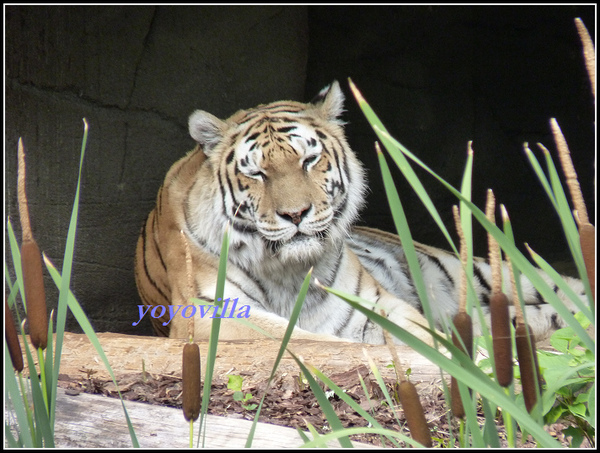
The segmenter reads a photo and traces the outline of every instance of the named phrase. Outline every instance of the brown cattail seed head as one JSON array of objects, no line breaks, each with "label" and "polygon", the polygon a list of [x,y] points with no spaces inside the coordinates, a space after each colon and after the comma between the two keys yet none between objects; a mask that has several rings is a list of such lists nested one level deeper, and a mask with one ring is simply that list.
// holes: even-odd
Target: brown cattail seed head
[{"label": "brown cattail seed head", "polygon": [[491,323],[493,343],[493,347],[497,381],[501,386],[506,387],[512,382],[513,372],[512,351],[510,325],[509,302],[505,294],[501,293],[492,293],[490,300]]},{"label": "brown cattail seed head", "polygon": [[522,323],[518,323],[515,332],[516,345],[520,371],[522,388],[526,408],[530,413],[536,403],[538,396],[538,392],[541,392],[542,385],[535,347],[535,339],[530,327]]},{"label": "brown cattail seed head", "polygon": [[426,447],[432,447],[432,441],[430,433],[421,403],[415,386],[409,380],[405,380],[397,384],[397,389],[400,401],[402,405],[407,422],[412,438]]},{"label": "brown cattail seed head", "polygon": [[17,372],[21,372],[24,367],[22,353],[11,311],[5,298],[5,337],[13,367]]},{"label": "brown cattail seed head", "polygon": [[466,312],[461,312],[454,316],[453,321],[455,327],[462,341],[467,349],[465,350],[459,339],[453,334],[453,344],[457,347],[463,350],[467,354],[472,358],[473,335],[472,322],[471,318]]},{"label": "brown cattail seed head", "polygon": [[48,321],[42,267],[41,253],[34,239],[29,241],[24,241],[21,247],[21,256],[27,313],[27,317],[29,326],[31,341],[35,348],[45,349],[47,345],[48,327]]},{"label": "brown cattail seed head", "polygon": [[182,397],[182,407],[184,416],[187,421],[192,420],[196,420],[199,416],[201,404],[201,376],[200,353],[198,345],[194,343],[185,343],[183,350],[182,381],[183,388]]},{"label": "brown cattail seed head", "polygon": [[[462,350],[472,358],[472,348],[473,340],[472,321],[470,316],[465,312],[460,312],[452,319],[457,332],[460,336],[460,338],[453,332],[452,338],[454,346],[455,346]],[[460,393],[458,383],[453,376],[451,379],[451,403],[453,415],[459,418],[463,418],[465,414]],[[462,343],[466,346],[464,348]]]},{"label": "brown cattail seed head", "polygon": [[595,227],[589,223],[581,224],[579,231],[580,235],[580,243],[587,273],[591,288],[593,300],[595,300]]}]

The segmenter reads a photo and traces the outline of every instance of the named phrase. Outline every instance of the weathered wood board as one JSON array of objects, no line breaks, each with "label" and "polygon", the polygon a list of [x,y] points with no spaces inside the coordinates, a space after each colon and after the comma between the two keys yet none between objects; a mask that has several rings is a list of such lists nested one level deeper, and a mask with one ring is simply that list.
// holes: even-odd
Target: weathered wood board
[{"label": "weathered wood board", "polygon": [[[66,394],[64,389],[58,388],[55,440],[56,448],[128,448],[133,446],[120,400],[97,395],[81,394],[73,396]],[[125,404],[141,448],[189,448],[189,424],[184,420],[182,411],[178,409],[130,401],[126,401]],[[244,447],[252,422],[247,420],[207,415],[205,448],[239,449]],[[256,429],[252,448],[288,448],[301,446],[303,442],[295,429],[263,423],[259,423]],[[195,424],[194,447],[196,445],[199,422]],[[339,443],[333,441],[330,446],[339,448]],[[370,445],[355,443],[358,447],[371,447]]]},{"label": "weathered wood board", "polygon": [[[99,340],[117,377],[125,374],[141,372],[144,365],[146,372],[153,374],[181,375],[181,354],[184,341],[157,337],[136,336],[107,333],[98,333]],[[362,365],[368,365],[364,351],[371,357],[384,376],[393,377],[394,371],[385,367],[393,361],[387,346],[362,344],[345,342],[322,342],[302,340],[291,340],[289,347],[296,355],[325,373],[340,373]],[[280,345],[275,340],[259,340],[219,342],[215,370],[215,377],[243,372],[251,381],[260,381],[269,378]],[[85,376],[84,370],[94,371],[97,378],[110,378],[99,356],[85,335],[81,334],[66,333],[62,352],[61,373],[71,376]],[[395,346],[403,368],[412,368],[411,380],[415,382],[439,379],[439,368],[406,346]],[[299,374],[299,368],[291,356],[286,353],[281,361],[278,373]],[[206,363],[207,343],[199,343],[203,370]]]}]

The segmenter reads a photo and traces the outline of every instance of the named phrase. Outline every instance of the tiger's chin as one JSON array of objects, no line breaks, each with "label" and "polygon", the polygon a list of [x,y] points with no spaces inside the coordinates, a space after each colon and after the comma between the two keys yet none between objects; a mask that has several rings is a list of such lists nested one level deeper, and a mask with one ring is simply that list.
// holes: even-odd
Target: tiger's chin
[{"label": "tiger's chin", "polygon": [[299,263],[313,265],[322,255],[325,251],[325,245],[322,238],[311,237],[303,235],[299,237],[295,237],[288,241],[280,244],[275,255],[282,263],[286,264]]}]

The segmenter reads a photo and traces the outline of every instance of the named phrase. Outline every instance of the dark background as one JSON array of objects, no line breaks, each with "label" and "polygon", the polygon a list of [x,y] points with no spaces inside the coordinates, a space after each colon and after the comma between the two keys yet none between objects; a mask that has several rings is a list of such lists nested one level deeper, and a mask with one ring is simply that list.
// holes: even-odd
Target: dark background
[{"label": "dark background", "polygon": [[[591,35],[595,36],[595,6],[480,6],[476,7],[408,6],[268,6],[124,7],[5,6],[5,220],[9,215],[20,239],[16,198],[16,154],[18,137],[23,137],[27,159],[27,185],[33,232],[41,247],[60,270],[77,177],[84,116],[89,121],[90,131],[84,166],[72,288],[96,330],[150,335],[150,325],[132,327],[138,315],[133,266],[136,238],[169,166],[194,146],[187,132],[187,117],[197,107],[223,118],[242,108],[281,99],[308,100],[334,79],[339,80],[347,97],[345,121],[350,144],[369,169],[370,195],[360,223],[393,230],[374,151],[374,135],[347,88],[350,76],[390,131],[402,143],[457,188],[460,184],[469,139],[475,151],[473,199],[482,208],[486,189],[491,186],[499,202],[508,207],[518,244],[528,243],[551,262],[568,265],[568,251],[556,218],[523,153],[523,142],[542,143],[555,153],[548,120],[556,117],[569,144],[590,214],[594,220],[595,108],[573,19],[581,16]],[[447,244],[419,202],[398,175],[398,187],[416,240],[447,248]],[[457,201],[432,178],[422,175],[437,207],[452,232],[451,207]],[[48,307],[56,307],[57,293],[48,276]],[[476,253],[485,254],[485,235],[478,231]],[[75,321],[69,317],[67,330],[80,331]]]}]

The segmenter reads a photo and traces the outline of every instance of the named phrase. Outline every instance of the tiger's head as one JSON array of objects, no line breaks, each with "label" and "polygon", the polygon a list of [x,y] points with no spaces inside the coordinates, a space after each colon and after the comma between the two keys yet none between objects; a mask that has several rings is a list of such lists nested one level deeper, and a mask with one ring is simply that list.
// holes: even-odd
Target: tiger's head
[{"label": "tiger's head", "polygon": [[306,104],[297,102],[281,101],[238,112],[226,120],[221,120],[206,112],[198,110],[191,115],[189,121],[190,134],[200,145],[206,155],[211,174],[218,185],[218,194],[223,215],[230,221],[240,243],[256,245],[259,238],[262,257],[270,256],[284,263],[295,262],[313,264],[333,244],[343,240],[363,203],[366,185],[364,170],[347,143],[343,130],[343,123],[339,118],[343,110],[344,96],[337,81],[321,91],[312,102]]}]

